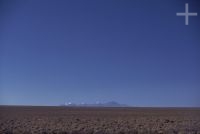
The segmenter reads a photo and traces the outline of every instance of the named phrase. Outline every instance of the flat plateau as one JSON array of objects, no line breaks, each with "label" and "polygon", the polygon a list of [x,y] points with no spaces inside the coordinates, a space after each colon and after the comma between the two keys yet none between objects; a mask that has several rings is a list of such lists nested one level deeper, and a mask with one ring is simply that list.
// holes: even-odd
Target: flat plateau
[{"label": "flat plateau", "polygon": [[105,107],[107,108],[89,107],[68,107],[60,106],[56,107],[50,106],[49,107],[45,106],[0,106],[0,134],[41,134],[200,134],[200,108],[134,108],[113,108]]}]

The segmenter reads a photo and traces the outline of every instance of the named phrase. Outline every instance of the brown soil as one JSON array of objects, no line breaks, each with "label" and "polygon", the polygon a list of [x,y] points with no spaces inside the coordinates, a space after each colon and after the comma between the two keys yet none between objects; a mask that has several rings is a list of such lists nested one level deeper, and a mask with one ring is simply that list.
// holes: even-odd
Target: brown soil
[{"label": "brown soil", "polygon": [[56,134],[161,134],[165,133],[170,134],[200,134],[200,109],[196,108],[91,108],[49,107],[40,107],[4,106],[0,106],[0,134],[27,134],[31,133],[38,134],[49,134],[47,133]]}]

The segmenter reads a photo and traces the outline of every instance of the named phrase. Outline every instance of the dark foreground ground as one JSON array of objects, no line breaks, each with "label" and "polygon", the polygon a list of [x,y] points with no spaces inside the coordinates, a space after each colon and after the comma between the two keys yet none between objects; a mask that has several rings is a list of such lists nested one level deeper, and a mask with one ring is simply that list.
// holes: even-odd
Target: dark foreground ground
[{"label": "dark foreground ground", "polygon": [[200,134],[200,109],[194,108],[129,108],[80,108],[58,107],[24,107],[4,106],[0,106],[0,134],[18,134],[27,133],[25,134],[34,133],[41,133],[45,134],[49,133],[70,134],[143,134],[160,134],[164,133],[171,134]]}]

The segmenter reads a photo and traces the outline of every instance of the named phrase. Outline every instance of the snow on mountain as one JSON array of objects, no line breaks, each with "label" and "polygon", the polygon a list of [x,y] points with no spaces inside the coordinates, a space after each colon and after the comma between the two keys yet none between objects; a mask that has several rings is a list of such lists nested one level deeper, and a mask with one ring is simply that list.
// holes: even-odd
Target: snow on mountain
[{"label": "snow on mountain", "polygon": [[103,103],[97,102],[93,104],[92,102],[92,104],[84,103],[83,102],[79,104],[68,102],[61,106],[67,106],[71,107],[69,106],[74,107],[128,107],[128,105],[122,104],[119,103],[114,101],[110,101],[110,102]]}]

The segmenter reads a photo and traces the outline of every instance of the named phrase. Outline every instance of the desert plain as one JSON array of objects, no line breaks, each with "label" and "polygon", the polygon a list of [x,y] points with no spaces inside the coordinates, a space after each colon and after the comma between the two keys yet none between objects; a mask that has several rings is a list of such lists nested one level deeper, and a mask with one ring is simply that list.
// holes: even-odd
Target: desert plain
[{"label": "desert plain", "polygon": [[142,108],[138,107],[132,108],[125,107],[121,108],[95,107],[79,107],[49,106],[0,106],[0,134],[200,134],[200,108]]}]

